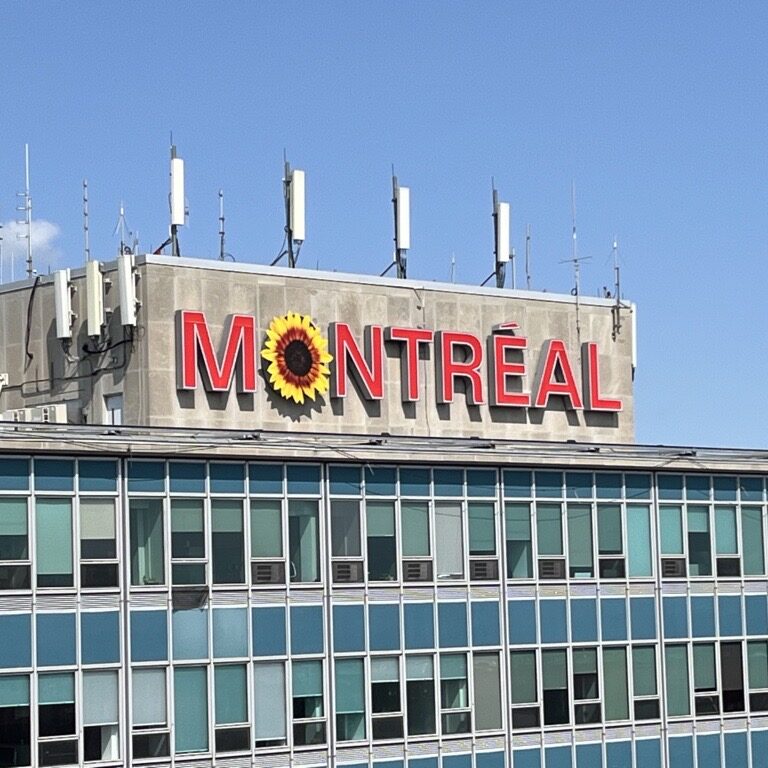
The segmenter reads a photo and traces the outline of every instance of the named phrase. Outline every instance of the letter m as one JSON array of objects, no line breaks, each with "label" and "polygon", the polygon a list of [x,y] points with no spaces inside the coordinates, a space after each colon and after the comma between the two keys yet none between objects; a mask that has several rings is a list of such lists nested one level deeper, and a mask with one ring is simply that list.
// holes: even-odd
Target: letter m
[{"label": "letter m", "polygon": [[225,331],[220,356],[215,353],[204,312],[181,310],[176,313],[177,329],[177,388],[185,390],[193,390],[197,388],[198,369],[202,375],[204,388],[209,391],[225,392],[230,389],[237,371],[237,392],[256,392],[256,326],[254,317],[245,315],[231,315]]}]

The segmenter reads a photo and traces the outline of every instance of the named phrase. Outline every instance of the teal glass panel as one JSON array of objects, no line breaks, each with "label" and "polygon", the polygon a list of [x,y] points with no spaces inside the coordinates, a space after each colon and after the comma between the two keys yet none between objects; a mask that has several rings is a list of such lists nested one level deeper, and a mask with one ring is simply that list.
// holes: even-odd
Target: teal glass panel
[{"label": "teal glass panel", "polygon": [[83,664],[98,664],[115,663],[120,661],[120,626],[119,615],[118,611],[98,612],[89,612],[81,613],[81,659]]},{"label": "teal glass panel", "polygon": [[398,605],[384,605],[369,604],[368,608],[369,628],[369,645],[371,651],[394,650],[400,650],[400,613]]},{"label": "teal glass panel", "polygon": [[724,596],[720,595],[718,599],[719,632],[720,636],[737,636],[742,634],[741,598],[738,596]]},{"label": "teal glass panel", "polygon": [[214,669],[215,715],[215,725],[224,725],[248,722],[246,665],[217,665]]},{"label": "teal glass panel", "polygon": [[508,621],[509,641],[510,645],[516,645],[533,644],[537,642],[536,633],[536,617],[535,602],[531,600],[509,600],[508,605]]},{"label": "teal glass panel", "polygon": [[592,480],[592,473],[570,472],[565,475],[566,491],[567,498],[578,499],[591,499],[593,495]]},{"label": "teal glass panel", "polygon": [[652,696],[657,694],[656,657],[656,651],[655,646],[633,646],[631,650],[632,656],[634,691],[634,696]]},{"label": "teal glass panel", "polygon": [[736,517],[736,508],[732,506],[715,506],[715,533],[716,555],[737,555],[738,551]]},{"label": "teal glass panel", "polygon": [[533,749],[521,749],[513,751],[513,764],[514,768],[541,768],[541,751],[538,747]]},{"label": "teal glass panel", "polygon": [[591,578],[594,574],[591,505],[568,503],[567,508],[568,540],[568,557],[569,573],[572,578]]},{"label": "teal glass panel", "polygon": [[652,562],[650,508],[646,505],[627,505],[627,512],[628,573],[629,577],[648,577],[653,575]]},{"label": "teal glass panel", "polygon": [[290,582],[320,582],[319,543],[319,500],[290,498],[288,502],[288,549]]},{"label": "teal glass panel", "polygon": [[599,744],[576,744],[576,768],[602,768],[603,764],[602,759],[602,746]]},{"label": "teal glass panel", "polygon": [[616,742],[607,742],[606,747],[606,768],[626,768],[632,765],[632,742],[628,741],[620,741]]},{"label": "teal glass panel", "polygon": [[536,503],[536,520],[538,544],[538,556],[563,555],[562,526],[562,513],[560,504]]},{"label": "teal glass panel", "polygon": [[294,697],[322,697],[323,693],[322,670],[322,661],[294,661],[292,664],[292,693]]},{"label": "teal glass panel", "polygon": [[65,672],[63,673],[41,674],[38,678],[38,703],[42,705],[51,704],[67,704],[74,703],[75,697],[74,672]]},{"label": "teal glass panel", "polygon": [[496,496],[496,473],[494,470],[476,469],[468,469],[466,472],[467,494],[470,497],[479,497],[492,498]]},{"label": "teal glass panel", "polygon": [[714,643],[706,643],[700,644],[694,643],[692,647],[694,686],[694,691],[713,691],[717,690],[717,685],[715,667],[715,647]]},{"label": "teal glass panel", "polygon": [[[427,757],[425,758],[413,758],[408,760],[408,768],[438,768],[438,757]],[[362,768],[368,768],[366,766]]]},{"label": "teal glass panel", "polygon": [[495,601],[471,601],[472,645],[476,647],[485,646],[496,646],[500,642],[499,619],[499,603]]},{"label": "teal glass panel", "polygon": [[764,730],[753,730],[751,733],[752,761],[752,768],[768,768],[768,731]]},{"label": "teal glass panel", "polygon": [[70,460],[48,459],[36,459],[34,464],[35,476],[35,489],[39,491],[74,491],[74,461]]},{"label": "teal glass panel", "polygon": [[13,675],[0,677],[0,708],[9,707],[14,707],[29,706],[30,700],[29,679],[29,675]]},{"label": "teal glass panel", "polygon": [[208,658],[208,609],[189,609],[187,610],[173,610],[172,617],[173,660],[200,659]]},{"label": "teal glass panel", "polygon": [[433,471],[434,481],[434,496],[458,497],[463,495],[463,483],[464,475],[463,470],[456,468],[451,469],[436,469]]},{"label": "teal glass panel", "polygon": [[714,598],[706,596],[692,596],[690,599],[691,610],[692,632],[692,637],[714,637],[716,633],[715,630],[715,615]]},{"label": "teal glass panel", "polygon": [[738,495],[738,482],[736,476],[714,476],[713,481],[714,501],[737,501]]},{"label": "teal glass panel", "polygon": [[38,586],[71,586],[73,582],[72,522],[71,499],[42,498],[38,497],[35,504],[36,529],[37,537],[36,543]]},{"label": "teal glass panel", "polygon": [[253,656],[277,656],[286,654],[286,625],[285,608],[280,606],[252,608]]},{"label": "teal glass panel", "polygon": [[660,740],[656,739],[642,739],[635,741],[635,765],[639,768],[661,768],[661,747]]},{"label": "teal glass panel", "polygon": [[405,603],[403,608],[404,612],[405,646],[408,649],[435,648],[433,608],[432,603]]},{"label": "teal glass panel", "polygon": [[[665,654],[667,713],[672,716],[682,716],[690,714],[690,690],[688,674],[687,647],[683,645],[667,645],[664,650]],[[677,766],[677,762],[672,764]]]},{"label": "teal glass panel", "polygon": [[429,507],[427,502],[415,502],[401,501],[401,514],[403,553],[403,557],[419,557],[429,556],[430,551],[429,538]]},{"label": "teal glass panel", "polygon": [[694,768],[693,763],[693,739],[689,736],[670,738],[668,742],[669,765],[675,768]]},{"label": "teal glass panel", "polygon": [[128,461],[128,493],[153,493],[157,492],[162,493],[165,489],[165,466],[163,462],[133,461]]},{"label": "teal glass panel", "polygon": [[697,768],[722,768],[720,742],[720,734],[699,734],[696,738]]},{"label": "teal glass panel", "polygon": [[428,469],[422,468],[401,467],[399,471],[400,479],[400,493],[402,497],[414,496],[419,497],[430,495],[430,474]]},{"label": "teal glass panel", "polygon": [[765,595],[745,595],[746,631],[748,636],[768,635],[768,606]]},{"label": "teal glass panel", "polygon": [[545,768],[572,768],[572,755],[570,746],[558,746],[554,747],[545,747],[544,751],[545,755]]},{"label": "teal glass panel", "polygon": [[571,617],[571,633],[573,642],[597,642],[597,622],[596,599],[572,599],[569,601]]},{"label": "teal glass panel", "polygon": [[213,652],[215,658],[236,658],[248,656],[247,608],[214,608],[213,613]]},{"label": "teal glass panel", "polygon": [[724,768],[741,768],[748,765],[748,757],[747,732],[741,732],[739,733],[725,733],[723,736],[724,758]]},{"label": "teal glass panel", "polygon": [[291,654],[311,654],[324,652],[323,631],[323,611],[321,606],[292,606],[290,610],[291,632]]},{"label": "teal glass panel", "polygon": [[656,615],[655,602],[654,598],[648,597],[630,597],[631,636],[633,640],[637,640],[656,639]]},{"label": "teal glass panel", "polygon": [[319,466],[311,465],[288,465],[286,470],[287,480],[287,488],[288,494],[295,495],[319,495],[320,491],[320,484],[321,472]]},{"label": "teal glass panel", "polygon": [[596,495],[598,499],[622,499],[622,475],[619,473],[596,473],[595,477]]},{"label": "teal glass panel", "polygon": [[601,619],[602,637],[603,641],[623,641],[627,639],[627,629],[626,602],[624,598],[604,598],[600,600],[601,610]]},{"label": "teal glass panel", "polygon": [[438,602],[438,611],[439,642],[441,648],[458,647],[464,647],[468,645],[467,632],[467,605],[463,602]]},{"label": "teal glass panel", "polygon": [[567,642],[567,630],[566,601],[557,599],[549,599],[539,601],[539,607],[541,634],[541,642],[545,644],[552,643],[563,643]]},{"label": "teal glass panel", "polygon": [[536,493],[536,497],[541,498],[561,498],[563,494],[562,483],[562,474],[559,472],[535,472]]},{"label": "teal glass panel", "polygon": [[201,752],[208,750],[208,701],[206,668],[201,667],[175,667],[174,673],[175,729],[175,752]]},{"label": "teal glass panel", "polygon": [[759,477],[740,477],[740,496],[742,501],[751,502],[759,502],[763,501],[763,480]]},{"label": "teal glass panel", "polygon": [[79,460],[78,465],[78,483],[80,492],[115,492],[117,488],[117,463],[112,460]]},{"label": "teal glass panel", "polygon": [[249,465],[249,494],[259,494],[282,495],[283,491],[283,465],[277,464],[264,464],[254,463]]},{"label": "teal glass panel", "polygon": [[663,597],[663,616],[664,638],[684,638],[688,637],[687,607],[687,602],[685,597]]},{"label": "teal glass panel", "polygon": [[346,465],[342,466],[333,466],[329,467],[329,477],[330,493],[336,495],[353,495],[358,496],[362,493],[361,476],[361,467],[357,465]]},{"label": "teal glass panel", "polygon": [[19,560],[28,560],[30,555],[29,548],[27,499],[23,497],[0,497],[0,561]]},{"label": "teal glass panel", "polygon": [[[472,759],[471,755],[468,754],[464,755],[447,755],[443,757],[442,764],[442,768],[472,768]],[[379,764],[375,763],[373,768],[379,768]]]},{"label": "teal glass panel", "polygon": [[510,654],[510,679],[512,704],[529,704],[536,703],[538,699],[536,680],[536,656],[534,651],[515,651]]},{"label": "teal glass panel", "polygon": [[495,520],[495,508],[493,503],[477,502],[469,502],[468,506],[470,555],[494,555],[496,551]]},{"label": "teal glass panel", "polygon": [[597,504],[598,550],[600,555],[621,555],[623,551],[622,520],[622,508],[620,504]]},{"label": "teal glass panel", "polygon": [[395,496],[397,475],[396,468],[387,466],[364,465],[363,471],[365,486],[365,494],[373,496]]},{"label": "teal glass panel", "polygon": [[205,464],[202,462],[172,462],[169,462],[169,484],[171,493],[205,493]]},{"label": "teal glass panel", "polygon": [[660,505],[660,523],[661,555],[683,555],[682,515],[682,507],[678,505]]},{"label": "teal glass panel", "polygon": [[533,577],[532,562],[531,512],[529,503],[519,503],[505,502],[506,530],[507,570],[507,578],[529,578]]},{"label": "teal glass panel", "polygon": [[506,470],[503,473],[504,496],[507,497],[517,498],[521,497],[528,498],[532,497],[532,475],[530,471]]},{"label": "teal glass panel", "polygon": [[678,500],[683,498],[683,477],[680,475],[674,475],[660,474],[657,479],[658,489],[658,498],[661,500]]},{"label": "teal glass panel", "polygon": [[501,751],[495,751],[497,752],[476,753],[475,760],[475,768],[505,768],[505,753]]},{"label": "teal glass panel", "polygon": [[335,670],[336,712],[342,714],[361,713],[365,711],[364,694],[364,684],[363,663],[362,659],[336,659],[335,664]]},{"label": "teal glass panel", "polygon": [[282,501],[278,499],[255,498],[250,500],[251,526],[251,558],[258,558],[281,557],[283,553],[282,534]]},{"label": "teal glass panel", "polygon": [[748,642],[747,647],[749,689],[754,690],[768,688],[768,642],[762,640]]},{"label": "teal glass panel", "polygon": [[212,463],[209,465],[210,487],[210,492],[216,494],[242,494],[244,491],[244,480],[245,468],[243,464],[229,463]]},{"label": "teal glass panel", "polygon": [[686,498],[690,501],[710,501],[710,481],[711,479],[709,475],[686,475],[685,480]]},{"label": "teal glass panel", "polygon": [[365,652],[364,606],[360,605],[333,605],[333,643],[335,652]]},{"label": "teal glass panel", "polygon": [[17,491],[28,490],[29,486],[30,472],[29,459],[3,458],[0,461],[0,490],[9,491]]},{"label": "teal glass panel", "polygon": [[166,661],[168,657],[168,639],[167,612],[163,610],[153,610],[149,611],[130,611],[131,660],[135,662],[150,661]]},{"label": "teal glass panel", "polygon": [[6,614],[0,616],[0,653],[0,668],[31,667],[31,614]]},{"label": "teal glass panel", "polygon": [[131,499],[129,503],[130,533],[131,583],[136,586],[148,586],[164,584],[163,500],[158,499]]},{"label": "teal glass panel", "polygon": [[57,666],[74,665],[76,661],[76,613],[37,613],[36,618],[37,660],[38,666]]},{"label": "teal glass panel", "polygon": [[645,500],[651,498],[651,474],[633,474],[627,473],[625,476],[625,494],[627,500]]},{"label": "teal glass panel", "polygon": [[744,575],[761,575],[765,573],[764,538],[762,516],[762,511],[760,507],[746,507],[742,508],[742,546]]}]

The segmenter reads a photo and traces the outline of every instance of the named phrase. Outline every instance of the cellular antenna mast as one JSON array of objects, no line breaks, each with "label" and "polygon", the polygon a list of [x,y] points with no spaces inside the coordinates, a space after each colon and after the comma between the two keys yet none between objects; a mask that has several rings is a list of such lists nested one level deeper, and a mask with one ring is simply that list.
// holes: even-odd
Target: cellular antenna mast
[{"label": "cellular antenna mast", "polygon": [[[506,276],[506,266],[512,256],[510,248],[510,204],[506,202],[500,202],[494,182],[492,178],[492,216],[494,232],[494,270],[481,285],[485,285],[495,275],[497,288],[504,288]],[[514,261],[513,263],[513,288],[514,286]]]},{"label": "cellular antenna mast", "polygon": [[89,240],[89,229],[88,184],[87,178],[82,181],[83,193],[83,223],[84,245],[84,251],[85,261],[87,262],[91,260],[91,254]]},{"label": "cellular antenna mast", "polygon": [[384,276],[396,265],[396,275],[398,279],[407,279],[407,252],[410,248],[410,187],[400,186],[392,165],[392,199],[394,219],[394,243],[393,260],[390,264],[380,275]]},{"label": "cellular antenna mast", "polygon": [[570,292],[575,298],[576,324],[577,337],[580,344],[581,337],[580,314],[580,262],[591,260],[591,257],[578,257],[577,242],[576,213],[576,202],[575,183],[572,182],[571,198],[572,218],[572,254],[570,259],[563,260],[559,263],[572,263],[574,271],[574,287]]},{"label": "cellular antenna mast", "polygon": [[176,147],[171,138],[170,159],[170,193],[169,197],[170,211],[170,241],[173,256],[181,257],[180,248],[178,237],[178,228],[186,224],[186,213],[184,175],[184,160],[178,157]]},{"label": "cellular antenna mast", "polygon": [[224,204],[224,195],[223,190],[220,189],[218,193],[219,201],[219,237],[220,241],[219,260],[225,261],[225,227]]},{"label": "cellular antenna mast", "polygon": [[527,289],[530,290],[531,286],[530,260],[531,246],[531,226],[529,223],[526,227],[525,254],[525,262],[526,284]]},{"label": "cellular antenna mast", "polygon": [[612,251],[613,259],[614,277],[615,281],[614,286],[614,294],[615,302],[613,308],[613,325],[612,338],[615,341],[621,331],[621,308],[622,310],[621,293],[620,269],[617,237],[614,235]]},{"label": "cellular antenna mast", "polygon": [[121,199],[119,210],[118,220],[113,231],[113,236],[119,232],[120,240],[118,255],[122,255],[131,252],[130,246],[127,245],[127,237],[129,233],[127,227],[124,205],[123,201]]},{"label": "cellular antenna mast", "polygon": [[26,239],[26,248],[27,252],[26,263],[27,266],[26,271],[27,277],[32,277],[34,273],[32,255],[32,201],[30,193],[30,174],[29,151],[29,145],[25,143],[25,188],[23,192],[17,192],[17,196],[22,200],[22,203],[16,207],[16,211],[25,213],[23,220],[17,220],[17,224],[21,225],[25,225],[25,234],[17,234],[18,239]]}]

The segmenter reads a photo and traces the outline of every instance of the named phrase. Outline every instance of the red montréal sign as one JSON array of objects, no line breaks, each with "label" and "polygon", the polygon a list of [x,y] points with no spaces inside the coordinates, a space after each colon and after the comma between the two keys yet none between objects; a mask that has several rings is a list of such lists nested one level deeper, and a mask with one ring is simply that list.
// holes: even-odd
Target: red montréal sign
[{"label": "red montr\u00e9al sign", "polygon": [[[385,361],[387,348],[399,351],[401,376],[400,397],[403,402],[418,402],[423,392],[421,353],[427,347],[434,362],[436,399],[441,404],[454,402],[456,383],[461,380],[468,405],[487,404],[494,407],[546,409],[552,397],[561,398],[566,407],[575,410],[618,412],[622,410],[622,401],[601,391],[599,371],[599,352],[597,342],[586,342],[581,345],[581,382],[577,381],[570,353],[562,339],[550,339],[541,346],[535,369],[530,368],[528,339],[518,334],[517,323],[505,323],[495,326],[485,342],[473,333],[408,327],[371,325],[365,327],[362,340],[357,338],[346,322],[332,322],[328,328],[329,352],[334,357],[330,365],[330,398],[344,398],[348,396],[350,378],[354,381],[361,396],[369,400],[383,400],[385,392]],[[204,312],[182,310],[177,312],[178,390],[197,389],[199,373],[205,390],[216,392],[229,392],[234,380],[238,392],[256,392],[259,357],[256,317],[238,314],[230,316],[217,355]],[[532,374],[530,390],[524,389],[524,381]]]}]

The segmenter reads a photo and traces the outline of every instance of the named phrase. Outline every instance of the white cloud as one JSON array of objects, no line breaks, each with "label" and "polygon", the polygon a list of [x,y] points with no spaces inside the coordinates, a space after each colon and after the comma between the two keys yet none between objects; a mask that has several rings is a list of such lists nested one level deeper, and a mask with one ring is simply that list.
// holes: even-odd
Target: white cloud
[{"label": "white cloud", "polygon": [[[25,277],[27,246],[26,237],[27,229],[24,223],[19,224],[15,219],[1,223],[0,236],[2,240],[2,261],[0,278],[5,282],[10,282],[12,275],[17,280]],[[57,264],[61,256],[58,241],[61,231],[57,224],[43,219],[33,219],[31,233],[33,267],[41,274],[46,273]]]}]

